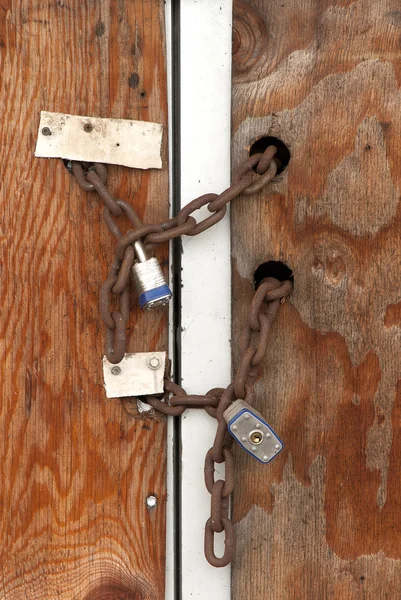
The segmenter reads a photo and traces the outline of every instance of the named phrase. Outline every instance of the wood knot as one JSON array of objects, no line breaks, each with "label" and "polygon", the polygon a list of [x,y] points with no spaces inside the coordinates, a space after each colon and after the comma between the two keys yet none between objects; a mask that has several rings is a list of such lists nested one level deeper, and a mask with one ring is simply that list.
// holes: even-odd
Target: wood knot
[{"label": "wood knot", "polygon": [[233,57],[233,70],[234,74],[240,74],[247,73],[252,70],[262,57],[267,46],[268,36],[266,25],[261,16],[248,4],[241,0],[237,0],[234,4],[233,37],[233,43],[232,47]]},{"label": "wood knot", "polygon": [[315,256],[313,266],[313,271],[316,277],[332,287],[338,287],[343,280],[346,274],[346,266],[343,258],[335,253],[322,257]]},{"label": "wood knot", "polygon": [[132,589],[128,589],[125,585],[116,583],[113,583],[101,585],[92,590],[86,595],[85,600],[143,600],[144,596],[141,591],[136,591]]}]

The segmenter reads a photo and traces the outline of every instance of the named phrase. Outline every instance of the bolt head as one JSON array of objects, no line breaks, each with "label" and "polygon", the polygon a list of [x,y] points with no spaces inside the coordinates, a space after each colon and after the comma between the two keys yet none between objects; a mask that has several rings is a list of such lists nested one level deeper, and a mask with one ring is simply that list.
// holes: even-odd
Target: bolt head
[{"label": "bolt head", "polygon": [[161,363],[159,356],[153,355],[147,359],[147,364],[149,368],[153,370],[157,370],[160,367]]},{"label": "bolt head", "polygon": [[114,375],[119,375],[121,372],[121,368],[118,366],[113,366],[111,369],[111,373]]},{"label": "bolt head", "polygon": [[157,497],[153,495],[151,495],[146,498],[146,505],[149,509],[154,508],[157,506]]}]

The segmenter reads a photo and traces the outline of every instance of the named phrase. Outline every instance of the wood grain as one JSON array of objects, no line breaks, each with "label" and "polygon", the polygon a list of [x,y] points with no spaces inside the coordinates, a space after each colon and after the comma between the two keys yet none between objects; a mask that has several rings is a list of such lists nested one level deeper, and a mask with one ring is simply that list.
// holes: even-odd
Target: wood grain
[{"label": "wood grain", "polygon": [[[0,598],[6,600],[72,599],[77,600],[164,599],[166,467],[166,429],[164,418],[128,416],[118,400],[106,401],[102,378],[104,331],[97,307],[100,287],[109,269],[114,242],[103,224],[97,197],[80,191],[59,160],[34,159],[33,154],[41,109],[79,114],[139,119],[167,123],[164,35],[164,3],[152,0],[49,0],[0,0],[0,139],[2,158],[0,163],[1,331],[0,470]],[[168,212],[167,138],[164,134],[163,170],[141,172],[120,167],[109,167],[109,188],[135,205],[146,222],[166,219]],[[163,311],[144,316],[132,301],[128,351],[164,350],[167,342],[167,315]],[[144,500],[151,493],[158,496],[158,507],[148,511]],[[168,264],[168,247],[159,252],[164,265]]]},{"label": "wood grain", "polygon": [[255,404],[287,444],[284,453],[266,468],[237,450],[237,484],[233,503],[239,544],[233,571],[233,598],[370,600],[399,598],[401,582],[400,487],[401,461],[401,252],[400,223],[401,155],[399,147],[401,128],[401,45],[401,12],[397,0],[324,0],[275,2],[235,0],[233,116],[233,167],[247,156],[250,144],[264,135],[280,137],[292,151],[288,168],[266,191],[233,203],[233,340],[238,339],[252,292],[252,276],[256,266],[269,259],[282,260],[295,271],[295,289],[289,301],[280,309],[261,380],[257,383]]}]

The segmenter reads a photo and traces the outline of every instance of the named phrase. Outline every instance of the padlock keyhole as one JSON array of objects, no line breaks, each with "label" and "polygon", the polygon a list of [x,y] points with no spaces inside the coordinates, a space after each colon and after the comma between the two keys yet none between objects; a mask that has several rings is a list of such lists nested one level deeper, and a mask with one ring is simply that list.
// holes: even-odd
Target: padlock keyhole
[{"label": "padlock keyhole", "polygon": [[258,445],[262,443],[264,437],[262,432],[260,431],[252,431],[249,436],[250,442],[254,445]]}]

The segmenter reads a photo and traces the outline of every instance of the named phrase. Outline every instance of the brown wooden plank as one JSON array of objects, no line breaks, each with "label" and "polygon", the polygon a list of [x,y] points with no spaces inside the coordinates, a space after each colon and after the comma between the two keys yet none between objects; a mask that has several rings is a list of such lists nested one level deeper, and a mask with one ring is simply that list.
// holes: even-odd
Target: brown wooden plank
[{"label": "brown wooden plank", "polygon": [[[101,363],[105,334],[98,310],[99,290],[111,264],[114,242],[103,223],[97,197],[80,191],[59,160],[33,159],[40,109],[82,114],[139,119],[167,123],[167,108],[164,39],[164,2],[151,0],[50,0],[1,0],[0,7],[1,112],[0,137],[2,159],[0,163],[1,327],[0,550],[1,562],[0,597],[8,600],[69,599],[164,599],[166,467],[166,426],[163,417],[129,418],[118,401],[106,401],[103,385]],[[144,219],[151,222],[168,217],[167,139],[165,134],[162,171],[141,172],[120,167],[109,167],[109,186],[119,196],[135,204]],[[162,310],[144,316],[133,300],[127,351],[166,350],[168,316]],[[144,502],[149,493],[158,495],[158,508],[148,511]],[[167,246],[160,252],[166,267],[168,259]]]},{"label": "brown wooden plank", "polygon": [[233,598],[322,599],[391,599],[400,597],[401,574],[401,505],[400,498],[401,414],[400,223],[401,155],[399,145],[401,127],[400,4],[396,0],[374,1],[323,0],[308,2],[251,0],[248,4],[235,0],[233,119],[233,166],[247,156],[249,145],[263,135],[277,136],[290,147],[292,156],[287,171],[266,191],[233,203],[234,340],[238,339],[252,292],[252,273],[266,259],[284,260],[295,272],[295,289],[290,300],[280,309],[261,380],[257,383],[255,404],[282,437],[287,449],[269,466],[262,466],[237,449],[237,485],[233,502],[239,545],[233,572]]}]

